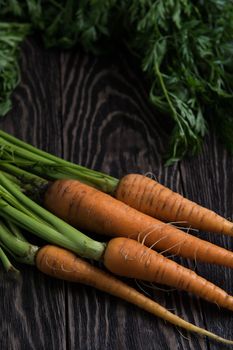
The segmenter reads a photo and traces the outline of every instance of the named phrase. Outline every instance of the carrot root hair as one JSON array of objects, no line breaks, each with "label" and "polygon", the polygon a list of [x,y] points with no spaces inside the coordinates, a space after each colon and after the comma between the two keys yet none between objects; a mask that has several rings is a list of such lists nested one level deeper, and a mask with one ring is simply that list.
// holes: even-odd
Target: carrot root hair
[{"label": "carrot root hair", "polygon": [[48,245],[39,250],[36,256],[36,265],[39,270],[48,275],[54,277],[72,282],[76,282],[85,284],[91,286],[127,301],[144,310],[171,323],[177,327],[179,327],[202,336],[206,336],[217,341],[228,344],[233,344],[233,341],[222,338],[213,333],[192,324],[184,320],[178,316],[172,313],[157,303],[111,275],[95,267],[82,259],[78,258],[75,254],[62,248]]},{"label": "carrot root hair", "polygon": [[[87,185],[81,183],[75,180],[56,180],[48,189],[45,194],[44,201],[44,206],[55,214],[72,225],[76,227],[96,233],[108,235],[115,237],[123,236],[142,241],[148,246],[152,246],[156,242],[154,246],[158,250],[162,251],[169,249],[171,254],[179,255],[183,257],[209,263],[216,264],[233,268],[233,253],[225,249],[187,233],[138,211],[110,196]],[[177,243],[183,240],[182,244]]]},{"label": "carrot root hair", "polygon": [[233,297],[217,286],[198,275],[193,271],[180,265],[173,261],[168,259],[161,254],[146,247],[136,241],[121,237],[110,240],[105,251],[104,258],[104,263],[108,270],[115,274],[122,276],[146,281],[148,282],[157,283],[189,292],[206,300],[233,311]]}]

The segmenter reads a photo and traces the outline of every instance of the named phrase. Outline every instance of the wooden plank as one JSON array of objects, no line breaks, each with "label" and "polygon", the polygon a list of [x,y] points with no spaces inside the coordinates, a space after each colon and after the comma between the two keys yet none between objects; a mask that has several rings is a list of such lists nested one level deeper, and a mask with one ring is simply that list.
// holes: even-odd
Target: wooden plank
[{"label": "wooden plank", "polygon": [[[186,160],[181,163],[181,175],[184,192],[189,198],[215,211],[221,215],[232,220],[233,194],[233,184],[231,180],[233,171],[233,159],[216,139],[215,135],[210,133],[207,137],[202,151],[199,155],[191,160]],[[204,322],[210,331],[215,332],[229,339],[233,339],[233,321],[231,312],[211,305],[207,303],[201,302],[204,315]],[[203,264],[197,263],[196,268],[197,272],[214,283],[232,294],[233,270],[217,266],[212,266],[208,264]],[[228,249],[232,251],[233,246],[232,242],[232,238],[221,235],[204,232],[199,232],[198,236],[213,243]],[[219,345],[215,343],[211,342],[211,350],[219,349]]]},{"label": "wooden plank", "polygon": [[[12,281],[5,274],[1,274],[0,283],[0,307],[1,311],[0,326],[0,348],[9,350],[28,349],[56,349],[64,350],[66,346],[66,331],[65,294],[64,283],[44,276],[34,269],[26,266],[21,266],[22,274],[20,281]],[[7,117],[0,120],[0,128],[9,132],[34,145],[56,154],[61,153],[60,124],[60,91],[59,68],[59,57],[55,52],[44,51],[41,46],[37,44],[35,40],[28,40],[23,47],[21,60],[22,74],[22,82],[13,95],[13,108]]]},{"label": "wooden plank", "polygon": [[[105,58],[97,58],[79,51],[61,54],[62,104],[63,102],[62,115],[63,121],[64,157],[80,164],[109,173],[117,177],[130,172],[151,173],[160,181],[177,191],[181,191],[180,173],[177,165],[169,168],[164,168],[162,155],[168,142],[168,138],[162,127],[163,121],[148,102],[147,87],[140,72],[125,55]],[[70,348],[91,349],[162,349],[207,349],[206,341],[179,331],[174,327],[135,308],[121,301],[89,288],[70,285],[68,289],[68,339],[70,339]],[[175,292],[165,293],[158,290],[154,292],[148,288],[143,287],[148,293],[162,304],[188,320],[202,326],[201,309],[199,301],[183,293]]]}]

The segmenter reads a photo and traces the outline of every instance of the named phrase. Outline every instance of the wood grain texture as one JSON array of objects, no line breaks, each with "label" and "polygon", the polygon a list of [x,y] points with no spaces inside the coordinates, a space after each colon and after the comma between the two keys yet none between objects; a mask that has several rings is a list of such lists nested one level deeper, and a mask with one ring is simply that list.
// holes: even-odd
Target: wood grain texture
[{"label": "wood grain texture", "polygon": [[[208,136],[204,145],[202,153],[194,159],[182,161],[181,170],[181,176],[184,189],[191,199],[203,204],[205,206],[214,210],[221,215],[232,220],[232,215],[233,185],[231,180],[233,169],[233,159],[229,155],[218,142],[216,138]],[[219,310],[217,306],[210,308],[208,304],[201,302],[204,318],[204,322],[212,332],[223,333],[225,337],[232,338],[233,333],[232,314],[227,311]],[[222,288],[232,294],[232,288],[233,270],[217,266],[214,267],[208,264],[197,264],[196,269],[199,274],[209,279]],[[221,235],[208,233],[199,232],[199,237],[226,248],[232,251],[233,245],[232,238]],[[219,344],[211,344],[211,350],[219,349]]]},{"label": "wood grain texture", "polygon": [[[32,268],[26,267],[22,271],[22,276],[19,282],[10,281],[6,275],[0,275],[0,307],[1,311],[0,324],[0,349],[24,350],[29,349],[66,349],[66,304],[64,283],[47,278]],[[13,98],[13,108],[7,117],[1,120],[0,127],[4,130],[10,132],[18,137],[46,150],[59,154],[61,150],[60,134],[61,130],[60,115],[60,78],[59,61],[56,54],[51,52],[46,52],[33,40],[28,40],[23,47],[21,60],[22,72],[22,82],[15,92]]]},{"label": "wood grain texture", "polygon": [[[168,168],[164,168],[162,156],[167,146],[169,125],[165,119],[158,115],[148,101],[148,86],[136,64],[124,52],[111,57],[96,57],[85,53],[79,48],[71,52],[45,51],[35,39],[31,37],[22,48],[22,82],[15,92],[13,98],[14,107],[10,114],[2,121],[0,127],[41,148],[88,167],[106,172],[118,177],[130,172],[150,173],[163,184],[217,211],[227,217],[232,215],[232,183],[228,180],[232,175],[232,161],[213,136],[206,140],[203,153],[199,157],[187,160]],[[227,348],[177,329],[125,302],[89,287],[53,280],[43,276],[32,268],[24,267],[21,280],[17,283],[2,275],[0,281],[0,302],[2,314],[0,321],[0,349],[30,349],[129,350],[189,350],[222,349]],[[153,289],[134,281],[124,280],[137,289],[143,288],[152,298],[187,320],[229,338],[233,338],[232,325],[232,315],[228,312],[181,292]],[[204,276],[231,292],[232,271],[202,264],[198,264],[175,257],[176,261],[197,271]],[[221,237],[200,233],[199,235],[225,247],[232,248],[232,240]]]}]

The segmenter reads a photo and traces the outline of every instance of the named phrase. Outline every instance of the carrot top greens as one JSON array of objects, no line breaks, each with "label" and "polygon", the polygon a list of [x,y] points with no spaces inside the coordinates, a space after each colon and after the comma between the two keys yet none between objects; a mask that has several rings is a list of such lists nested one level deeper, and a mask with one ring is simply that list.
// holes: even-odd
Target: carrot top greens
[{"label": "carrot top greens", "polygon": [[132,54],[136,56],[150,84],[149,99],[159,112],[169,115],[173,121],[173,128],[168,159],[168,164],[180,159],[189,152],[194,153],[200,148],[203,138],[210,124],[217,124],[216,129],[229,150],[233,151],[233,121],[231,112],[233,105],[233,71],[232,67],[233,49],[233,2],[225,0],[219,1],[208,0],[204,1],[170,0],[135,0],[119,2],[115,0],[87,1],[58,1],[54,0],[42,1],[35,0],[23,1],[14,1],[6,0],[0,6],[0,114],[5,115],[11,107],[10,94],[19,81],[18,59],[19,45],[29,32],[40,32],[47,47],[55,47],[70,48],[79,43],[87,50],[96,53],[105,53],[123,45],[127,47]]},{"label": "carrot top greens", "polygon": [[[0,131],[0,167],[8,173],[4,174],[9,177],[9,172],[14,175],[18,175],[21,179],[33,184],[34,184],[34,188],[46,185],[48,181],[43,179],[45,177],[49,180],[68,178],[76,179],[87,184],[95,187],[107,193],[113,193],[118,185],[119,180],[102,172],[95,171],[68,161],[41,150],[1,130]],[[30,174],[25,171],[17,167],[20,167],[29,170]],[[32,172],[44,177],[42,178],[31,173]],[[10,180],[17,181],[14,177]]]}]

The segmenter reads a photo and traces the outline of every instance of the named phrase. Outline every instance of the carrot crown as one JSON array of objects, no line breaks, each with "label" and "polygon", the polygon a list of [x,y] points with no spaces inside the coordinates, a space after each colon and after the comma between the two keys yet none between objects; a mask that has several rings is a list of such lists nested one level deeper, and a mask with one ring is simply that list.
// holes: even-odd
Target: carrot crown
[{"label": "carrot crown", "polygon": [[17,184],[12,181],[0,170],[0,216],[3,218],[13,222],[19,226],[51,243],[59,245],[72,251],[83,257],[98,260],[102,258],[106,245],[103,243],[93,240],[43,208],[34,202],[25,195],[21,191]]}]

